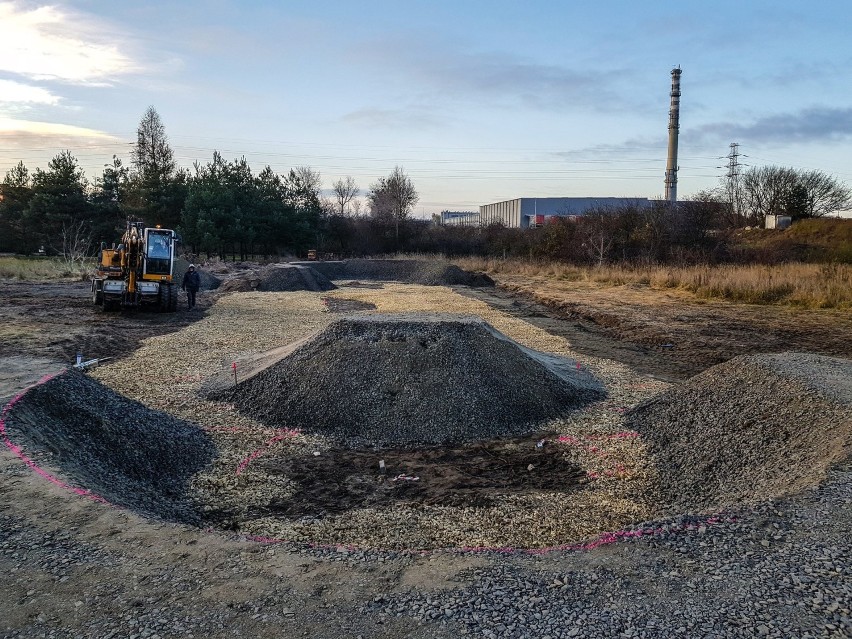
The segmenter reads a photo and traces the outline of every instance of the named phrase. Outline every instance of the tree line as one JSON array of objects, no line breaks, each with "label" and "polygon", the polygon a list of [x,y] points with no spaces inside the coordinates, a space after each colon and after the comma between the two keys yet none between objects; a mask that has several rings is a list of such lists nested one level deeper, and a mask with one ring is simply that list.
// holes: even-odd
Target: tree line
[{"label": "tree line", "polygon": [[[57,154],[44,170],[38,168],[31,173],[22,162],[7,172],[0,186],[0,252],[63,254],[94,252],[99,242],[116,242],[129,218],[177,230],[186,252],[236,259],[303,254],[310,248],[323,250],[328,238],[338,238],[347,226],[338,219],[360,214],[360,189],[351,176],[333,183],[332,198],[322,197],[320,174],[306,166],[297,167],[280,176],[268,166],[255,174],[244,158],[227,162],[217,151],[207,164],[196,163],[190,171],[177,166],[158,112],[151,106],[140,121],[128,166],[116,156],[98,179],[88,181],[74,156],[66,150]],[[396,244],[400,241],[399,222],[408,219],[419,197],[411,181],[399,166],[389,176],[379,178],[366,193],[370,219],[380,226],[393,226]],[[380,250],[397,250],[389,242],[373,243]]]},{"label": "tree line", "polygon": [[255,174],[244,158],[228,161],[215,151],[209,163],[197,163],[189,170],[178,167],[158,113],[151,106],[141,119],[128,165],[115,156],[99,177],[89,183],[71,152],[59,152],[45,168],[30,172],[22,162],[7,172],[0,186],[0,252],[61,254],[70,257],[93,254],[99,242],[117,242],[128,217],[178,230],[186,252],[236,260],[305,255],[308,249],[344,257],[406,252],[429,252],[457,255],[519,256],[601,264],[617,260],[652,262],[726,259],[726,232],[747,225],[762,226],[764,216],[771,213],[789,214],[794,220],[823,216],[850,206],[850,188],[820,171],[769,166],[748,168],[736,181],[728,180],[675,206],[653,201],[651,206],[627,205],[614,209],[596,209],[573,221],[557,219],[539,229],[523,231],[495,226],[485,228],[443,227],[410,217],[419,197],[413,182],[400,166],[371,184],[366,193],[366,211],[361,212],[360,188],[351,176],[335,181],[328,197],[323,197],[320,173],[301,165],[279,175],[268,166]]},{"label": "tree line", "polygon": [[813,169],[798,169],[776,166],[755,166],[749,168],[740,175],[723,179],[715,189],[699,193],[695,199],[715,203],[724,207],[724,214],[720,222],[726,227],[762,226],[767,215],[788,215],[793,221],[827,216],[852,206],[852,190],[845,184],[822,171]]}]

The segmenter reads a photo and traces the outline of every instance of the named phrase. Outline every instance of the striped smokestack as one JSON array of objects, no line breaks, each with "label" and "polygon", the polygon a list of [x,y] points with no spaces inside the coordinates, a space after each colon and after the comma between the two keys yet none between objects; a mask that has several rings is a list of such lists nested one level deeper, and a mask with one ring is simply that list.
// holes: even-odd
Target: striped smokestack
[{"label": "striped smokestack", "polygon": [[677,161],[679,125],[679,109],[681,92],[680,83],[681,70],[679,66],[671,71],[672,81],[669,129],[668,153],[665,180],[665,200],[672,203],[677,202],[677,176],[678,166]]}]

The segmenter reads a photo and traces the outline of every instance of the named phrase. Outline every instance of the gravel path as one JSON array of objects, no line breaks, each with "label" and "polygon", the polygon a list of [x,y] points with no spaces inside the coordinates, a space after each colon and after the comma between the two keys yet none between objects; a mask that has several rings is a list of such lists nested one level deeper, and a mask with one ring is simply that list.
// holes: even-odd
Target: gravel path
[{"label": "gravel path", "polygon": [[423,556],[339,549],[318,551],[284,545],[266,545],[140,519],[127,512],[107,509],[48,487],[4,453],[0,455],[0,493],[6,497],[0,516],[0,570],[4,595],[0,602],[0,637],[260,637],[300,636],[309,637],[548,637],[849,637],[852,633],[852,581],[849,507],[852,502],[852,469],[833,471],[824,487],[804,495],[737,513],[736,522],[683,530],[684,518],[655,524],[669,531],[587,551],[549,553],[544,555],[435,553]]},{"label": "gravel path", "polygon": [[[767,502],[750,511],[740,513],[735,523],[707,526],[696,523],[690,532],[678,532],[624,542],[595,552],[529,558],[512,556],[487,567],[464,571],[456,577],[465,585],[438,593],[379,594],[364,612],[389,617],[407,616],[456,629],[460,635],[482,637],[829,637],[852,637],[852,539],[849,534],[849,507],[852,502],[852,472],[837,470],[825,486],[798,499],[773,504]],[[681,518],[663,523],[678,529],[690,518]]]},{"label": "gravel path", "polygon": [[[340,281],[341,288],[328,293],[238,293],[219,299],[202,320],[177,333],[148,340],[134,355],[94,371],[92,375],[114,389],[153,408],[202,425],[215,443],[219,453],[211,468],[195,477],[191,492],[211,525],[262,537],[323,544],[347,544],[371,548],[514,547],[550,546],[575,542],[655,515],[646,488],[653,476],[638,438],[621,436],[625,410],[665,388],[667,384],[638,375],[619,363],[591,358],[576,359],[567,342],[444,287],[385,284],[380,289],[351,287]],[[306,456],[340,447],[333,437],[270,428],[239,412],[232,404],[202,400],[196,393],[206,379],[216,371],[230,370],[231,363],[317,333],[341,317],[322,301],[328,299],[353,301],[374,309],[363,313],[447,313],[478,316],[523,347],[580,363],[580,377],[589,376],[606,389],[607,397],[567,417],[549,421],[527,442],[531,450],[544,435],[550,440],[547,444],[561,450],[568,468],[580,467],[585,474],[583,490],[540,490],[526,494],[500,494],[486,507],[451,504],[396,503],[390,508],[354,508],[346,512],[319,517],[286,518],[274,515],[298,487],[279,471],[278,458]],[[156,357],[163,351],[172,354],[168,359]],[[137,373],[144,366],[144,381]]]}]

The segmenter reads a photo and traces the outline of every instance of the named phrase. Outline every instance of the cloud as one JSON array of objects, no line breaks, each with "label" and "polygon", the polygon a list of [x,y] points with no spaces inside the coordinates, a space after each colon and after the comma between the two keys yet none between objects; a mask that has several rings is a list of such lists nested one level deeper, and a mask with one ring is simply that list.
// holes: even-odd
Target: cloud
[{"label": "cloud", "polygon": [[8,144],[9,137],[14,135],[16,139],[29,136],[43,137],[57,137],[79,139],[88,139],[120,143],[119,139],[107,133],[92,129],[56,123],[17,119],[0,116],[0,140],[6,139]]},{"label": "cloud", "polygon": [[98,130],[75,126],[55,123],[11,118],[0,115],[0,175],[6,168],[10,168],[22,160],[31,168],[38,165],[45,166],[52,156],[64,149],[68,149],[74,154],[82,153],[81,166],[90,174],[98,174],[113,154],[124,155],[128,147],[127,143],[113,136]]},{"label": "cloud", "polygon": [[756,143],[830,142],[843,140],[852,136],[852,108],[812,107],[794,113],[778,114],[765,116],[749,123],[731,122],[719,122],[706,124],[691,130],[682,131],[682,135],[687,141],[695,143],[735,140]]},{"label": "cloud", "polygon": [[391,71],[421,86],[426,99],[451,102],[458,101],[476,102],[487,99],[491,105],[525,106],[537,109],[563,111],[578,107],[600,110],[619,110],[639,100],[634,93],[619,92],[616,85],[631,75],[626,70],[610,69],[594,69],[587,66],[570,66],[540,62],[534,59],[502,52],[472,52],[455,43],[419,43],[409,40],[374,42],[357,50],[354,54],[376,65],[383,72]]},{"label": "cloud", "polygon": [[7,105],[22,104],[26,105],[37,104],[55,105],[59,103],[60,98],[49,91],[43,88],[25,84],[10,80],[0,79],[0,105]]},{"label": "cloud", "polygon": [[53,6],[45,6],[29,9],[16,2],[0,2],[0,70],[36,80],[56,80],[78,84],[95,84],[108,82],[116,76],[140,70],[138,66],[122,52],[117,37],[90,16],[77,15]]},{"label": "cloud", "polygon": [[375,129],[409,129],[413,128],[420,129],[428,129],[440,127],[441,122],[433,113],[418,107],[392,109],[374,108],[365,108],[353,111],[344,115],[341,119],[344,123]]}]

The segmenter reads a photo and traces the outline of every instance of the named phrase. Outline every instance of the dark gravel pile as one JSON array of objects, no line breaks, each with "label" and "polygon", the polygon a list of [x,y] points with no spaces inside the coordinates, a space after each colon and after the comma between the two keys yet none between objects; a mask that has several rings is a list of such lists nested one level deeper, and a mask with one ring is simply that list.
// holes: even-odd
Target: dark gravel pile
[{"label": "dark gravel pile", "polygon": [[[196,270],[198,271],[201,281],[201,290],[214,290],[220,287],[222,280],[197,265]],[[181,286],[183,277],[187,270],[190,263],[186,260],[181,258],[175,260],[173,271],[173,281],[179,286]]]},{"label": "dark gravel pile", "polygon": [[312,268],[304,266],[281,265],[277,264],[266,267],[259,272],[260,280],[258,291],[295,291],[299,290],[320,291],[327,291],[337,288],[327,277]]},{"label": "dark gravel pile", "polygon": [[487,274],[470,272],[442,260],[383,260],[353,259],[346,261],[343,277],[351,279],[383,280],[424,285],[464,285],[477,287],[494,286],[494,282]]},{"label": "dark gravel pile", "polygon": [[220,288],[220,292],[254,291],[252,290],[277,292],[292,291],[328,291],[337,288],[326,276],[310,267],[301,265],[279,264],[273,264],[254,270],[244,271],[230,277],[223,282]]},{"label": "dark gravel pile", "polygon": [[346,262],[341,260],[332,260],[330,261],[312,261],[290,262],[292,266],[302,266],[311,268],[325,276],[330,280],[346,279],[346,275],[345,270]]},{"label": "dark gravel pile", "polygon": [[391,444],[414,443],[442,443],[522,434],[534,430],[537,425],[600,397],[600,392],[559,375],[478,318],[415,314],[362,316],[341,319],[270,366],[235,386],[209,393],[207,397],[234,403],[241,411],[268,424],[333,435],[354,443]]},{"label": "dark gravel pile", "polygon": [[721,507],[794,493],[821,482],[832,465],[850,457],[852,450],[852,360],[799,353],[743,356],[709,369],[632,410],[627,416],[628,426],[642,433],[659,468],[662,500],[678,508],[701,509]]},{"label": "dark gravel pile", "polygon": [[210,463],[216,455],[215,446],[202,429],[194,424],[151,409],[118,394],[80,372],[69,370],[28,392],[6,415],[6,427],[11,440],[22,446],[26,454],[45,467],[58,469],[58,473],[71,485],[87,489],[117,505],[170,520],[193,522],[198,520],[186,493],[189,480]]}]

